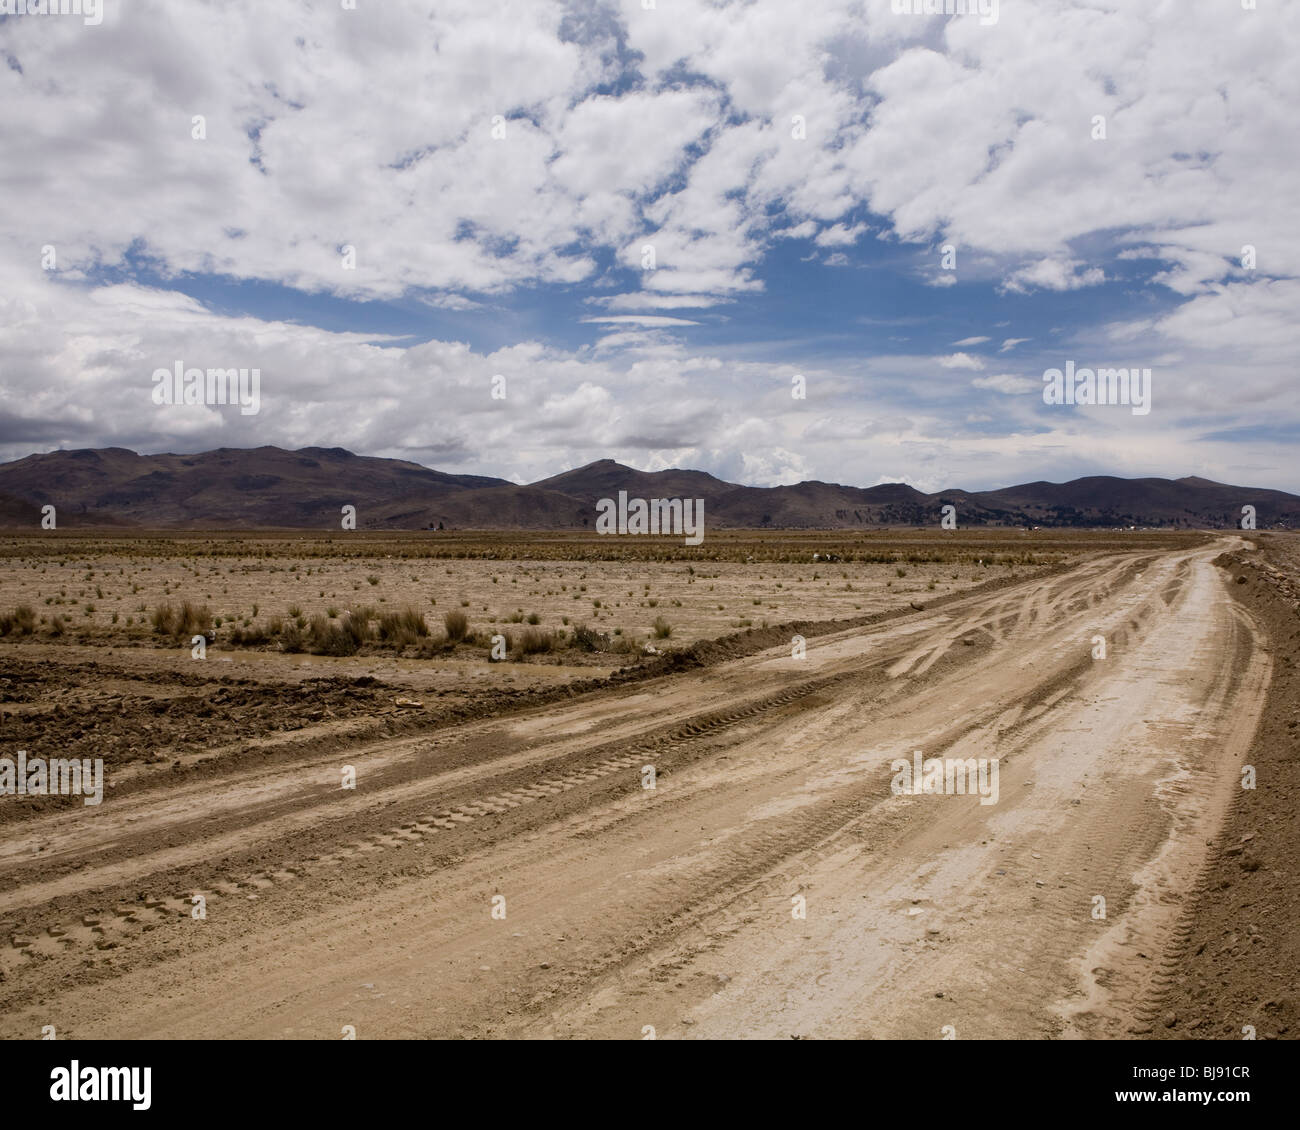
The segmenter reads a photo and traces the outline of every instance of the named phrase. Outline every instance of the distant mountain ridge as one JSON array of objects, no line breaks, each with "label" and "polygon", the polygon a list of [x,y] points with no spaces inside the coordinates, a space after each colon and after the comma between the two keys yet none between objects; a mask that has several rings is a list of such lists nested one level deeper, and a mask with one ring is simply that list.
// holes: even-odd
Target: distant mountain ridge
[{"label": "distant mountain ridge", "polygon": [[1040,481],[978,493],[956,489],[927,494],[900,482],[864,488],[816,481],[768,488],[732,484],[700,470],[679,469],[645,472],[605,459],[524,486],[489,476],[448,474],[408,461],[356,455],[343,449],[311,447],[293,451],[267,446],[250,449],[223,448],[196,454],[141,455],[123,448],[87,449],[36,454],[0,466],[0,525],[20,528],[37,523],[42,505],[55,505],[60,526],[135,526],[145,528],[339,528],[343,505],[356,506],[358,529],[594,529],[596,502],[625,490],[631,498],[704,498],[706,526],[726,528],[846,528],[937,524],[941,505],[954,505],[959,525],[1118,526],[1225,528],[1240,525],[1243,505],[1255,506],[1257,528],[1300,528],[1300,496],[1279,491],[1222,484],[1194,476],[1176,479],[1093,476],[1062,483]]}]

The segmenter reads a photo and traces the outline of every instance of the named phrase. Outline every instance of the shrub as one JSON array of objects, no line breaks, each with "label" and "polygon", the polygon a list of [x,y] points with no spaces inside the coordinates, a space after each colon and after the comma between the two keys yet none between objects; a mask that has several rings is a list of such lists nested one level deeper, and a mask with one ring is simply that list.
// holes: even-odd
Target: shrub
[{"label": "shrub", "polygon": [[176,635],[177,611],[170,603],[156,606],[151,615],[151,624],[156,634],[169,636]]},{"label": "shrub", "polygon": [[24,604],[16,607],[12,613],[0,614],[0,636],[16,633],[22,635],[31,634],[36,627],[36,616],[34,610],[28,605]]},{"label": "shrub", "polygon": [[468,616],[460,610],[451,610],[444,614],[444,626],[448,640],[452,642],[458,642],[464,639],[468,633],[469,627]]},{"label": "shrub", "polygon": [[399,647],[404,647],[417,642],[429,634],[429,630],[422,613],[412,608],[408,608],[400,612],[394,611],[383,613],[379,619],[379,637]]},{"label": "shrub", "polygon": [[391,611],[383,613],[379,619],[379,631],[382,639],[402,631],[405,631],[418,636],[428,635],[428,628],[422,613],[410,607],[401,611]]},{"label": "shrub", "polygon": [[666,639],[672,636],[673,627],[661,616],[655,618],[653,626],[653,634],[655,639]]},{"label": "shrub", "polygon": [[177,638],[209,633],[212,623],[212,615],[207,605],[197,605],[189,601],[184,601],[178,609],[169,603],[161,604],[154,609],[151,619],[153,628],[156,634]]},{"label": "shrub", "polygon": [[313,655],[347,656],[354,655],[359,649],[361,641],[356,633],[349,629],[348,623],[340,624],[334,623],[326,616],[318,614],[311,618],[306,644]]},{"label": "shrub", "polygon": [[520,637],[518,646],[521,654],[526,655],[552,651],[555,647],[557,642],[552,632],[530,627],[524,629]]},{"label": "shrub", "polygon": [[211,630],[213,617],[207,605],[197,605],[185,600],[181,607],[180,614],[182,634],[187,636],[195,634],[206,633]]},{"label": "shrub", "polygon": [[377,615],[374,609],[368,606],[360,606],[350,609],[338,626],[340,630],[346,632],[356,643],[358,648],[371,638],[372,632],[370,624]]},{"label": "shrub", "polygon": [[254,646],[267,643],[270,637],[266,629],[259,625],[254,624],[246,627],[237,626],[232,630],[229,638],[232,645],[237,646]]},{"label": "shrub", "polygon": [[573,632],[573,647],[583,651],[592,652],[606,650],[609,645],[609,637],[585,625],[578,625]]}]

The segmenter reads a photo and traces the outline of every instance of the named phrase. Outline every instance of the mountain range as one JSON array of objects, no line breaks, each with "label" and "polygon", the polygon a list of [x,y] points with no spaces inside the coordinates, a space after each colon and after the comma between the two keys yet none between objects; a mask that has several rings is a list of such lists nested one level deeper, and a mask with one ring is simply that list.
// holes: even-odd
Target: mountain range
[{"label": "mountain range", "polygon": [[38,526],[43,505],[55,505],[59,526],[170,528],[339,528],[343,505],[356,506],[358,529],[594,529],[596,502],[627,490],[629,498],[703,498],[707,526],[730,528],[842,528],[937,524],[941,505],[954,505],[959,525],[1120,526],[1223,528],[1240,525],[1243,505],[1255,506],[1257,528],[1300,526],[1300,496],[1274,490],[1231,486],[1196,477],[1174,479],[1091,476],[1064,483],[1040,481],[988,491],[947,490],[928,494],[900,482],[863,488],[817,481],[765,488],[732,484],[701,471],[681,469],[643,472],[606,458],[524,486],[494,477],[445,473],[408,461],[356,455],[343,449],[310,447],[292,451],[269,446],[252,449],[223,448],[202,453],[141,455],[122,448],[59,450],[0,464],[0,526]]}]

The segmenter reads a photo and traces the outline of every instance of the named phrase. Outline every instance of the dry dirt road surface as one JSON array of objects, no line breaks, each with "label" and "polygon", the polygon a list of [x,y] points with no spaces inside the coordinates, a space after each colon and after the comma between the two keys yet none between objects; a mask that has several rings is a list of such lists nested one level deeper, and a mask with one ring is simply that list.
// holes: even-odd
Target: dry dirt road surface
[{"label": "dry dirt road surface", "polygon": [[[1212,560],[1238,538],[1195,549],[1094,557],[1065,572],[811,641],[802,660],[788,647],[554,705],[302,761],[152,790],[6,825],[0,835],[0,1037],[35,1038],[50,1024],[61,1038],[277,1038],[404,1037],[761,1038],[1122,1037],[1144,1032],[1181,943],[1179,914],[1235,789],[1269,681],[1271,660]],[[891,761],[927,757],[998,758],[997,803],[969,795],[894,795]],[[346,765],[356,770],[356,789],[341,788]]]}]

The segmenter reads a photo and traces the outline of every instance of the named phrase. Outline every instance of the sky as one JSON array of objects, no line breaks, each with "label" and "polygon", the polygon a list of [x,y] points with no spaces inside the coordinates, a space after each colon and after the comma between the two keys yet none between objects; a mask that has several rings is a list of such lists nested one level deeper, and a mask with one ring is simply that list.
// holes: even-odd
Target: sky
[{"label": "sky", "polygon": [[[0,461],[63,448],[121,446],[145,453],[264,445],[333,447],[527,483],[605,457],[647,470],[686,466],[759,487],[810,480],[976,490],[1093,474],[1203,478],[1300,492],[1296,311],[1300,310],[1300,0],[1003,0],[927,16],[927,0],[286,0],[265,4],[191,0],[104,0],[98,12],[50,14],[1,1],[0,76]],[[1067,367],[1151,369],[1151,407],[1045,403],[1043,373]],[[155,372],[176,367],[258,369],[259,406],[155,403]]]}]

